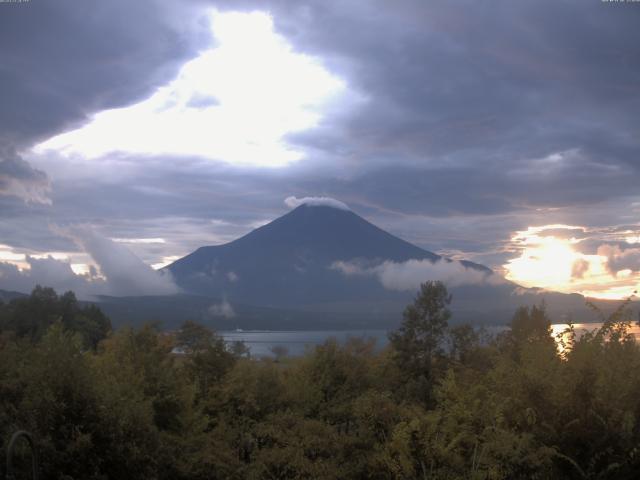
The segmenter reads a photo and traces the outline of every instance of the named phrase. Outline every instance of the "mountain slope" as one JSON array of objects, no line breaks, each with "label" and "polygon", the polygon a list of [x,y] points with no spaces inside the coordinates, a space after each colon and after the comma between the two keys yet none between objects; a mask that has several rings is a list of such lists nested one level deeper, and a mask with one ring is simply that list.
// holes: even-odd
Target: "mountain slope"
[{"label": "mountain slope", "polygon": [[3,302],[7,303],[14,299],[23,298],[27,296],[25,293],[13,291],[1,290],[0,288],[0,301]]},{"label": "mountain slope", "polygon": [[[412,298],[414,291],[400,291],[387,289],[375,275],[348,275],[336,268],[336,262],[346,262],[366,267],[373,267],[387,261],[399,263],[414,259],[432,262],[452,262],[438,255],[415,246],[382,230],[351,211],[325,206],[301,205],[285,215],[226,245],[202,247],[167,267],[180,287],[187,293],[218,298],[249,305],[339,314],[368,315],[371,319],[398,318],[403,308]],[[516,286],[506,281],[502,288],[488,286],[478,289],[463,289],[465,296],[478,297],[477,292],[482,291],[481,298],[486,301],[488,291],[502,297],[509,296]],[[477,274],[492,275],[492,271],[486,267],[470,262],[460,262],[461,267]],[[461,297],[458,305],[471,305]],[[489,301],[488,305],[494,312],[497,306]],[[512,300],[505,308],[512,312]]]},{"label": "mountain slope", "polygon": [[203,247],[170,265],[168,269],[178,277],[222,262],[229,265],[248,265],[251,261],[260,260],[265,268],[279,268],[290,263],[301,265],[310,260],[309,255],[313,255],[313,262],[323,262],[356,258],[384,258],[396,261],[402,261],[412,258],[427,258],[436,261],[440,256],[421,249],[382,230],[352,212],[330,207],[301,205],[292,211],[236,240],[224,245]]}]

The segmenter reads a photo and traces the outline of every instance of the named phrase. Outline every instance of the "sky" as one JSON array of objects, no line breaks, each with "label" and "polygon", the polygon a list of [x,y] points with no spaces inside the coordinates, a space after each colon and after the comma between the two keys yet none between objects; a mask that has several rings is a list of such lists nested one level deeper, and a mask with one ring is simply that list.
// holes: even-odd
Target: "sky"
[{"label": "sky", "polygon": [[25,291],[37,282],[80,291],[113,293],[171,293],[173,285],[152,271],[200,247],[228,242],[288,212],[300,197],[328,197],[384,229],[430,251],[484,264],[519,284],[606,298],[631,296],[640,281],[640,33],[640,3],[592,0],[490,1],[281,1],[125,1],[32,0],[0,5],[0,288]]}]

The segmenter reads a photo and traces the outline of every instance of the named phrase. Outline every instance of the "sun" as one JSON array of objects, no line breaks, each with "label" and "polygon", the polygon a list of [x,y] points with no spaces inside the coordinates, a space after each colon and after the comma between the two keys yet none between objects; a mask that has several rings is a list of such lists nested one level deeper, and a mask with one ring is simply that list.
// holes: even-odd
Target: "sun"
[{"label": "sun", "polygon": [[[525,287],[536,287],[566,293],[579,293],[588,297],[606,299],[624,299],[634,294],[640,281],[640,274],[631,270],[621,270],[613,273],[608,266],[608,257],[601,254],[586,254],[575,248],[584,240],[573,237],[573,231],[585,231],[584,227],[565,225],[545,225],[516,232],[511,239],[511,244],[518,256],[507,261],[503,266],[506,278]],[[561,232],[560,236],[548,232]]]},{"label": "sun", "polygon": [[507,271],[507,278],[527,287],[538,287],[554,289],[562,289],[571,282],[574,263],[580,258],[578,253],[573,249],[569,241],[552,237],[540,237],[539,242],[524,247],[520,257],[510,260],[505,267]]}]

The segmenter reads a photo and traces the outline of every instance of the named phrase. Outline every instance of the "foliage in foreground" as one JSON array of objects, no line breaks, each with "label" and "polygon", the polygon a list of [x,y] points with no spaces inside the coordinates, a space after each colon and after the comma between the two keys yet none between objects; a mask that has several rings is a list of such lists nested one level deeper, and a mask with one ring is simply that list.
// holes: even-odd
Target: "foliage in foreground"
[{"label": "foliage in foreground", "polygon": [[[217,335],[189,321],[175,337],[160,333],[150,326],[113,332],[86,326],[102,324],[97,313],[92,321],[70,320],[85,314],[65,316],[59,298],[46,294],[50,305],[44,308],[41,289],[23,304],[0,305],[0,437],[4,442],[19,427],[35,433],[41,450],[43,479],[471,479],[637,478],[640,467],[640,351],[629,331],[629,316],[624,304],[600,329],[577,339],[569,330],[564,337],[566,349],[559,356],[544,307],[522,308],[513,317],[512,330],[482,342],[477,332],[466,326],[450,328],[446,288],[434,281],[423,285],[414,304],[407,308],[402,328],[390,335],[390,347],[378,352],[371,341],[356,338],[341,346],[332,339],[300,358],[250,359],[238,344],[232,352]],[[26,311],[34,312],[26,328],[15,320]],[[171,354],[177,345],[188,355]]]}]

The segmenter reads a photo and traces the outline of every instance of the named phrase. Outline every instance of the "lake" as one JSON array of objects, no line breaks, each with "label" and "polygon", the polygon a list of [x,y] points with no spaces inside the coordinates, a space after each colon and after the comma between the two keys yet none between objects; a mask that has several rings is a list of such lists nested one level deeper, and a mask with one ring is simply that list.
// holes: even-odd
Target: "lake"
[{"label": "lake", "polygon": [[[365,338],[374,338],[378,348],[382,348],[388,343],[387,330],[372,329],[368,330],[335,330],[313,331],[227,331],[219,332],[227,342],[242,341],[250,350],[252,357],[266,357],[273,356],[272,349],[276,347],[284,347],[290,356],[299,356],[304,354],[306,350],[321,344],[330,338],[335,338],[338,342],[343,343],[350,337]],[[603,323],[575,323],[574,327],[578,336],[588,331],[601,327]],[[552,333],[554,337],[566,328],[568,324],[552,324]],[[633,323],[629,331],[640,341],[640,327]],[[505,325],[504,326],[485,327],[488,332],[495,334],[506,329]]]},{"label": "lake", "polygon": [[219,332],[226,342],[242,341],[250,349],[251,355],[256,357],[273,356],[271,349],[277,346],[286,348],[289,356],[299,356],[304,354],[307,349],[323,343],[330,338],[335,338],[338,342],[343,343],[348,339],[353,337],[362,338],[375,338],[378,348],[387,344],[387,330],[372,330],[336,330],[314,331],[233,331]]}]

